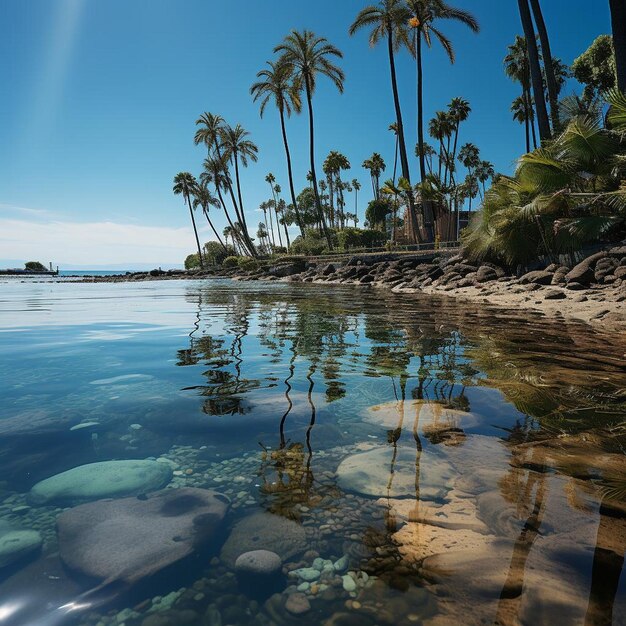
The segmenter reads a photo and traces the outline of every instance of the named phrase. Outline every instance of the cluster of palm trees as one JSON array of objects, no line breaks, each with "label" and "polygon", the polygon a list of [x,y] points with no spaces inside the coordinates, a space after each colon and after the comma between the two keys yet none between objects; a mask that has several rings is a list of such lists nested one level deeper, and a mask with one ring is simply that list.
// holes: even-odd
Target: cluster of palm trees
[{"label": "cluster of palm trees", "polygon": [[[285,154],[289,202],[280,197],[281,189],[272,173],[266,177],[272,196],[260,206],[265,216],[257,234],[261,244],[256,247],[249,233],[239,170],[257,159],[258,150],[242,125],[230,126],[220,116],[205,112],[197,121],[196,144],[204,144],[208,153],[198,180],[185,171],[176,176],[174,191],[183,195],[196,230],[193,208],[201,208],[218,241],[226,249],[229,240],[238,252],[253,256],[291,246],[287,225],[295,224],[304,238],[307,227],[314,226],[325,240],[328,249],[333,249],[333,231],[343,229],[352,218],[357,225],[359,181],[348,181],[344,174],[351,167],[347,158],[335,149],[323,161],[321,178],[317,170],[314,103],[318,81],[328,79],[342,94],[345,76],[337,63],[344,57],[336,45],[308,30],[293,30],[274,49],[274,56],[259,72],[250,92],[264,117],[269,103],[275,107]],[[384,44],[388,58],[395,120],[389,127],[395,138],[393,177],[383,182],[385,162],[377,152],[363,162],[363,167],[369,172],[375,201],[390,200],[395,228],[397,209],[404,203],[410,226],[408,231],[415,242],[433,241],[436,235],[458,236],[459,213],[467,200],[486,199],[488,182],[496,176],[491,162],[482,159],[475,144],[459,142],[461,126],[472,110],[464,98],[454,98],[445,111],[438,111],[426,125],[424,118],[424,58],[427,51],[437,42],[453,64],[455,57],[453,45],[442,29],[447,22],[457,22],[478,33],[479,26],[475,16],[442,0],[381,0],[360,10],[349,29],[350,36],[367,28],[370,45]],[[539,0],[517,0],[523,32],[510,47],[505,60],[505,73],[521,86],[521,93],[512,106],[513,118],[525,126],[526,151],[548,149],[572,128],[571,116],[564,114],[559,95],[569,71],[553,53]],[[404,50],[415,60],[416,80],[418,177],[412,176],[395,60]],[[309,195],[296,193],[291,152],[287,131],[289,118],[305,110],[308,118]],[[609,0],[612,18],[617,87],[626,91],[626,11],[623,0]],[[208,214],[211,207],[221,208],[229,224],[221,240]],[[347,210],[346,193],[354,192],[355,206],[353,214]],[[426,142],[426,132],[434,141],[434,147]],[[465,168],[465,176],[459,174],[459,164]]]}]

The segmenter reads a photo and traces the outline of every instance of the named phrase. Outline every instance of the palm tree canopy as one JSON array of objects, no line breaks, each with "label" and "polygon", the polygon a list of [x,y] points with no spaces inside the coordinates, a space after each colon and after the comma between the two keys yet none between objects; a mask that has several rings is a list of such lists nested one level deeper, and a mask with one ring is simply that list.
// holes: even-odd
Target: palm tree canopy
[{"label": "palm tree canopy", "polygon": [[328,42],[326,38],[316,36],[312,31],[305,30],[301,31],[294,30],[285,37],[284,41],[275,48],[275,52],[281,54],[279,62],[289,68],[290,73],[296,81],[307,84],[310,94],[314,93],[318,75],[328,77],[335,85],[339,92],[343,94],[345,76],[342,70],[331,62],[330,58],[343,58],[343,53],[336,47]]},{"label": "palm tree canopy", "polygon": [[255,102],[260,101],[260,114],[262,118],[268,103],[272,100],[279,111],[286,113],[289,117],[293,111],[299,114],[301,110],[300,87],[299,81],[293,79],[290,66],[284,63],[267,61],[268,69],[264,69],[258,72],[257,76],[259,80],[252,85],[250,92]]},{"label": "palm tree canopy", "polygon": [[202,173],[200,176],[201,182],[195,186],[193,193],[194,199],[192,205],[194,209],[201,207],[205,213],[207,212],[210,206],[219,207],[220,205],[219,201],[211,192],[208,186],[211,182],[208,180],[203,180]]},{"label": "palm tree canopy", "polygon": [[[432,39],[433,35],[440,43],[452,63],[455,61],[455,53],[451,42],[435,24],[440,20],[451,20],[459,22],[467,26],[476,34],[480,29],[479,24],[472,14],[467,11],[453,7],[443,0],[408,0],[408,5],[412,15],[410,25],[418,30],[428,47],[432,47]],[[409,46],[409,50],[413,54],[412,46]]]},{"label": "palm tree canopy", "polygon": [[408,20],[412,16],[404,0],[382,0],[376,5],[371,5],[364,8],[360,11],[349,29],[349,34],[354,35],[357,31],[370,27],[369,43],[373,47],[382,39],[392,35],[393,47],[396,52],[403,46],[410,47],[408,31]]},{"label": "palm tree canopy", "polygon": [[197,186],[197,182],[194,176],[188,172],[180,172],[175,176],[174,181],[173,190],[174,194],[178,195],[182,194],[186,199],[193,195],[194,191]]},{"label": "palm tree canopy", "polygon": [[224,126],[221,130],[220,134],[223,150],[224,148],[224,157],[227,161],[238,157],[245,168],[249,159],[255,163],[258,159],[258,148],[252,141],[248,139],[250,133],[243,128],[239,123],[234,128],[228,125]]},{"label": "palm tree canopy", "polygon": [[211,148],[217,145],[220,139],[221,133],[225,125],[225,120],[220,116],[205,111],[196,121],[196,125],[200,127],[197,130],[194,137],[194,141],[196,145],[203,143],[209,148]]}]

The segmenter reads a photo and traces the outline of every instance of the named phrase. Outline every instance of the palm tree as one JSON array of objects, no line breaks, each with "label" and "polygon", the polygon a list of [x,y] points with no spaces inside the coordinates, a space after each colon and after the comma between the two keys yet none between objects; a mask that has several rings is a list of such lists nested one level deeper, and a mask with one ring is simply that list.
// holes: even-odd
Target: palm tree
[{"label": "palm tree", "polygon": [[[410,13],[404,0],[381,0],[379,4],[366,7],[360,11],[349,30],[350,36],[363,28],[372,27],[369,38],[370,45],[374,46],[381,40],[386,40],[396,118],[396,131],[403,178],[410,182],[410,174],[405,137],[397,80],[395,61],[395,55],[402,46],[410,47],[407,26]],[[419,231],[413,193],[408,193],[408,200],[413,234],[417,239]],[[395,179],[395,165],[394,167],[394,181]]]},{"label": "palm tree", "polygon": [[204,215],[211,229],[216,236],[217,240],[227,253],[228,252],[226,247],[223,242],[213,224],[209,216],[209,206],[220,207],[220,203],[219,199],[212,195],[208,186],[208,181],[206,182],[202,181],[201,183],[196,185],[192,192],[194,197],[193,206],[194,210],[201,206]]},{"label": "palm tree", "polygon": [[372,188],[375,199],[378,200],[380,196],[380,178],[382,174],[386,169],[386,165],[382,157],[379,153],[373,153],[371,157],[365,160],[362,165],[363,168],[369,170],[371,178]]},{"label": "palm tree", "polygon": [[[423,42],[431,48],[433,35],[441,44],[451,63],[455,62],[455,53],[451,42],[441,31],[437,26],[437,22],[444,19],[457,21],[467,26],[476,34],[480,29],[477,21],[469,12],[452,7],[442,0],[408,0],[408,4],[412,14],[410,25],[414,29],[413,50],[410,51],[415,55],[417,70],[417,86],[418,92],[417,96],[418,118],[418,145],[422,145],[424,141],[423,102],[423,59],[422,48]],[[423,155],[420,159],[420,174],[423,179],[426,175],[425,165]]]},{"label": "palm tree", "polygon": [[291,199],[300,233],[304,237],[304,226],[300,217],[294,188],[291,156],[286,131],[285,116],[290,117],[292,112],[301,113],[301,102],[298,85],[292,79],[290,69],[287,65],[270,62],[266,64],[270,67],[260,71],[257,75],[259,81],[253,84],[250,90],[255,102],[260,99],[260,112],[261,118],[269,101],[273,100],[279,112],[283,142],[286,156]]},{"label": "palm tree", "polygon": [[[408,5],[412,14],[410,24],[414,31],[413,48],[412,52],[416,58],[417,78],[417,96],[419,161],[421,182],[425,180],[426,176],[425,155],[423,147],[424,141],[423,90],[423,57],[422,48],[423,42],[431,48],[433,35],[441,44],[451,63],[454,63],[455,55],[451,41],[445,36],[437,26],[437,22],[443,20],[452,20],[457,21],[467,26],[474,32],[479,32],[478,22],[469,12],[452,7],[443,0],[408,0]],[[430,241],[434,238],[434,223],[431,202],[423,202],[425,227]]]},{"label": "palm tree", "polygon": [[548,99],[550,106],[550,114],[552,122],[552,128],[556,132],[560,126],[559,117],[559,109],[558,98],[560,89],[557,83],[554,64],[548,35],[539,0],[530,0],[533,14],[539,37],[544,64],[544,69],[548,94]]},{"label": "palm tree", "polygon": [[255,163],[258,159],[258,148],[252,141],[248,139],[250,133],[243,128],[239,123],[234,128],[228,125],[224,126],[221,130],[221,138],[225,161],[233,163],[235,170],[235,178],[237,190],[237,194],[242,227],[247,231],[247,226],[245,218],[245,211],[242,197],[240,181],[239,162],[243,167],[247,167],[249,159]]},{"label": "palm tree", "polygon": [[525,97],[519,96],[511,103],[511,111],[513,114],[513,119],[521,124],[525,124],[526,153],[530,152],[530,124],[534,124],[534,113],[533,109],[529,107]]},{"label": "palm tree", "polygon": [[[226,125],[224,120],[221,116],[205,112],[196,121],[196,125],[199,126],[194,137],[194,141],[196,145],[204,143],[207,147],[210,159],[211,152],[214,151],[218,160],[221,164],[225,174],[224,178],[237,218],[240,223],[245,223],[245,217],[236,200],[230,175],[228,173],[227,159],[224,158],[222,142],[223,134]],[[256,256],[256,251],[250,239],[246,229],[243,229],[245,245],[251,255]]]},{"label": "palm tree", "polygon": [[454,97],[450,102],[448,106],[448,111],[450,118],[454,124],[454,141],[451,156],[450,154],[451,161],[455,161],[457,152],[460,124],[468,119],[471,109],[469,102],[463,98],[459,97]]},{"label": "palm tree", "polygon": [[[229,224],[231,237],[237,231],[228,211],[222,192],[221,190],[232,189],[229,173],[223,159],[216,156],[205,159],[203,165],[203,171],[200,176],[201,182],[205,185],[213,184],[215,188],[219,201]],[[246,249],[248,247],[246,242]]]},{"label": "palm tree", "polygon": [[493,179],[495,175],[495,170],[493,164],[488,161],[482,160],[476,168],[475,173],[476,179],[482,184],[482,189],[481,198],[484,198],[486,190],[485,188],[485,184],[489,179]]},{"label": "palm tree", "polygon": [[622,92],[626,92],[626,3],[622,0],[609,0],[615,58],[618,89]]},{"label": "palm tree", "polygon": [[336,151],[331,151],[324,162],[324,172],[327,174],[329,186],[330,200],[330,216],[331,224],[336,225],[334,221],[339,222],[338,215],[334,215],[333,193],[336,192],[338,208],[343,208],[343,184],[341,178],[341,171],[346,170],[351,168],[350,163],[346,156]]},{"label": "palm tree", "polygon": [[310,163],[316,207],[329,249],[332,249],[332,242],[321,207],[315,166],[314,127],[314,118],[312,100],[316,85],[318,76],[326,76],[332,81],[340,93],[343,93],[344,74],[342,70],[331,62],[331,58],[343,58],[343,53],[324,38],[316,36],[313,32],[306,30],[301,32],[294,30],[275,48],[275,52],[281,53],[281,62],[287,65],[291,74],[298,85],[303,85],[305,90],[309,115],[309,131]]},{"label": "palm tree", "polygon": [[514,101],[511,108],[515,120],[525,124],[525,128],[527,140],[527,148],[526,153],[530,151],[529,131],[532,130],[533,142],[535,149],[537,146],[535,128],[535,118],[533,102],[531,91],[530,66],[528,56],[528,51],[525,37],[516,35],[514,43],[508,46],[508,53],[504,59],[505,74],[513,81],[519,82],[522,88],[522,96]]},{"label": "palm tree", "polygon": [[191,202],[191,198],[197,185],[197,183],[193,175],[187,172],[181,172],[175,175],[173,189],[174,194],[178,195],[182,194],[188,206],[191,218],[197,246],[199,259],[201,267],[204,267],[203,258],[193,211]]},{"label": "palm tree", "polygon": [[279,198],[281,191],[280,185],[276,184],[273,187],[272,191],[274,199],[274,211],[276,223],[276,227],[278,232],[279,240],[279,244],[281,248],[283,246],[282,242],[282,238],[280,229],[279,214]]},{"label": "palm tree", "polygon": [[392,179],[395,185],[397,171],[398,155],[399,147],[398,130],[397,123],[393,123],[389,125],[388,130],[394,133],[395,138],[394,157],[394,162],[393,175]]},{"label": "palm tree", "polygon": [[518,0],[519,11],[527,46],[530,73],[538,122],[540,139],[543,142],[551,138],[551,133],[546,104],[544,96],[543,79],[538,48],[530,10],[528,0]]},{"label": "palm tree", "polygon": [[472,200],[478,194],[477,181],[475,171],[479,166],[481,162],[479,155],[479,149],[473,143],[464,144],[459,151],[458,159],[468,171],[465,183],[468,190],[469,204],[469,209],[471,212]]},{"label": "palm tree", "polygon": [[361,185],[357,179],[353,179],[351,184],[355,194],[355,207],[354,220],[355,228],[357,227],[358,215],[358,193],[361,189]]}]

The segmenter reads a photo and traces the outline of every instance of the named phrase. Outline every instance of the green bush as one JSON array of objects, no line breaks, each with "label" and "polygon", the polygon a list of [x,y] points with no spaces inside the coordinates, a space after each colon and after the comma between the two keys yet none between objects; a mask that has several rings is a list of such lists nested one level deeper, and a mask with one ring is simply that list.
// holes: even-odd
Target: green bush
[{"label": "green bush", "polygon": [[239,265],[239,257],[235,256],[229,256],[224,259],[222,263],[223,267],[228,268],[238,267]]},{"label": "green bush", "polygon": [[362,229],[351,227],[347,227],[337,233],[337,237],[340,248],[346,250],[356,248],[361,248],[380,247],[385,245],[386,238],[385,234],[378,230]]},{"label": "green bush", "polygon": [[234,250],[231,246],[227,246],[227,251],[219,242],[213,241],[206,242],[203,247],[203,254],[206,264],[211,265],[222,265],[223,261],[229,256],[234,256]]},{"label": "green bush", "polygon": [[247,257],[238,257],[238,265],[240,269],[247,271],[258,269],[259,265],[257,261],[253,258]]},{"label": "green bush", "polygon": [[32,261],[25,263],[25,269],[35,271],[47,271],[48,269],[41,263],[37,261]]},{"label": "green bush", "polygon": [[188,270],[198,268],[200,267],[200,263],[198,253],[194,254],[191,254],[186,257],[184,264],[185,269]]}]

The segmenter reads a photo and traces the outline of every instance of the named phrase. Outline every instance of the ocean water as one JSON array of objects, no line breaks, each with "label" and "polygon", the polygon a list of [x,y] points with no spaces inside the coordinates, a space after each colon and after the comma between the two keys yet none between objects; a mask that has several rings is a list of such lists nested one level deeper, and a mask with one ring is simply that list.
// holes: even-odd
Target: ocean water
[{"label": "ocean water", "polygon": [[[538,315],[506,312],[436,297],[402,296],[358,287],[235,282],[219,280],[106,284],[16,280],[0,282],[0,624],[65,624],[146,626],[236,624],[624,624],[626,597],[623,554],[626,547],[626,340],[569,321],[550,322]],[[272,552],[250,557],[236,558],[257,550]]]}]

